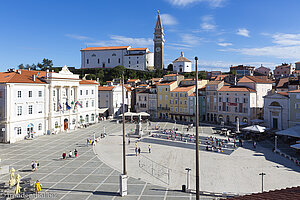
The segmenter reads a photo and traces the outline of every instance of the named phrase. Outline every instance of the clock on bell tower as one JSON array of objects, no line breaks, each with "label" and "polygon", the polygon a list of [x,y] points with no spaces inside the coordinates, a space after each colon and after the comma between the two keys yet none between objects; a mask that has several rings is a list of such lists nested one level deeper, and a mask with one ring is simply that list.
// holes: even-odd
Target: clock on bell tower
[{"label": "clock on bell tower", "polygon": [[164,67],[164,41],[165,43],[164,37],[164,33],[162,24],[160,16],[160,12],[158,10],[158,14],[155,28],[154,37],[153,42],[154,40],[154,67],[157,69],[163,69]]}]

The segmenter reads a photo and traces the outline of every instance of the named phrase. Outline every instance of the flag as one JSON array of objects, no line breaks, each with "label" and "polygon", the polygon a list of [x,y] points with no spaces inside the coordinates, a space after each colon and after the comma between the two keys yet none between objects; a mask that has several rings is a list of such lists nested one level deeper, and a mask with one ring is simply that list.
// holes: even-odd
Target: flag
[{"label": "flag", "polygon": [[68,102],[66,102],[66,106],[67,110],[70,110],[71,108],[68,104]]},{"label": "flag", "polygon": [[79,105],[82,109],[83,106],[77,101],[76,100],[75,106]]},{"label": "flag", "polygon": [[59,102],[59,108],[61,111],[62,107],[61,104]]}]

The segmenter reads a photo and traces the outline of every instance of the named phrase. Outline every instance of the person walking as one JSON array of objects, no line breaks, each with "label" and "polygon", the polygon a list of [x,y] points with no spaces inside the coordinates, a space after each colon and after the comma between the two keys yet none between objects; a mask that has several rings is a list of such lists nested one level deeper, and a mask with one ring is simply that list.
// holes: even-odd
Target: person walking
[{"label": "person walking", "polygon": [[37,180],[35,185],[35,189],[36,193],[39,193],[41,190],[41,182],[40,184],[39,180]]},{"label": "person walking", "polygon": [[33,160],[31,164],[32,170],[33,171],[35,171],[35,164]]},{"label": "person walking", "polygon": [[149,153],[151,153],[151,145],[148,146]]},{"label": "person walking", "polygon": [[253,141],[253,148],[256,149],[256,143],[257,142]]},{"label": "person walking", "polygon": [[89,139],[87,139],[86,147],[87,146],[88,148],[89,143]]},{"label": "person walking", "polygon": [[77,158],[77,154],[78,152],[75,148],[74,152],[75,158]]},{"label": "person walking", "polygon": [[138,150],[137,146],[135,149],[136,156],[137,156]]},{"label": "person walking", "polygon": [[73,157],[72,156],[72,151],[70,151],[69,154],[69,158]]},{"label": "person walking", "polygon": [[67,153],[63,152],[62,157],[65,161],[66,158],[66,154]]},{"label": "person walking", "polygon": [[138,149],[138,153],[140,156],[141,151],[140,146]]}]

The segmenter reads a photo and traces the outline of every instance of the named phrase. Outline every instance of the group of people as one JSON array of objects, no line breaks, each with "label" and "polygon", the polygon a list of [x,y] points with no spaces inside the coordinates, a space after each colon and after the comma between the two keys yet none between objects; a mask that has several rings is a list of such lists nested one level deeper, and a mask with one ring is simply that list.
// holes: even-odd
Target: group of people
[{"label": "group of people", "polygon": [[32,171],[37,171],[39,166],[39,163],[36,161],[32,161],[31,165],[32,169]]},{"label": "group of people", "polygon": [[[135,144],[135,150],[136,156],[140,155],[141,153],[141,149],[138,145],[138,141],[136,141]],[[148,146],[148,152],[151,153],[152,148],[150,144]],[[130,141],[131,142],[129,137],[128,141],[128,145],[130,145]]]},{"label": "group of people", "polygon": [[[62,157],[64,160],[68,157],[67,156],[66,152],[63,152]],[[74,151],[74,157],[76,158],[78,154],[78,152],[76,148]],[[73,157],[73,153],[71,150],[68,155],[69,158],[72,158]]]}]

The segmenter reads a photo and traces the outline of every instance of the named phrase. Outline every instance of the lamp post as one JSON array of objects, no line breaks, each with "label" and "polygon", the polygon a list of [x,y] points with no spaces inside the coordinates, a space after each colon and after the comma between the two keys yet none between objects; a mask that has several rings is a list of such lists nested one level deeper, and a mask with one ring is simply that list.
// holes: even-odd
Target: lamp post
[{"label": "lamp post", "polygon": [[275,135],[275,153],[277,151],[278,141],[278,137],[279,136]]},{"label": "lamp post", "polygon": [[187,169],[187,184],[186,191],[188,192],[189,191],[190,181],[190,174],[191,168],[185,168],[186,171]]},{"label": "lamp post", "polygon": [[196,140],[195,138],[196,144],[196,200],[200,200],[200,178],[199,173],[200,169],[199,162],[199,134],[198,130],[199,122],[199,116],[198,99],[198,68],[197,64],[198,60],[198,57],[195,57],[195,61],[196,75],[195,73],[196,79]]},{"label": "lamp post", "polygon": [[124,88],[124,72],[123,70],[122,77],[122,114],[123,132],[123,174],[120,175],[120,195],[122,196],[126,196],[127,194],[127,180],[128,178],[126,168],[126,159],[125,142],[125,111]]},{"label": "lamp post", "polygon": [[264,190],[263,187],[263,182],[264,184],[263,180],[265,180],[263,178],[266,174],[263,172],[258,175],[262,176],[262,194]]}]

